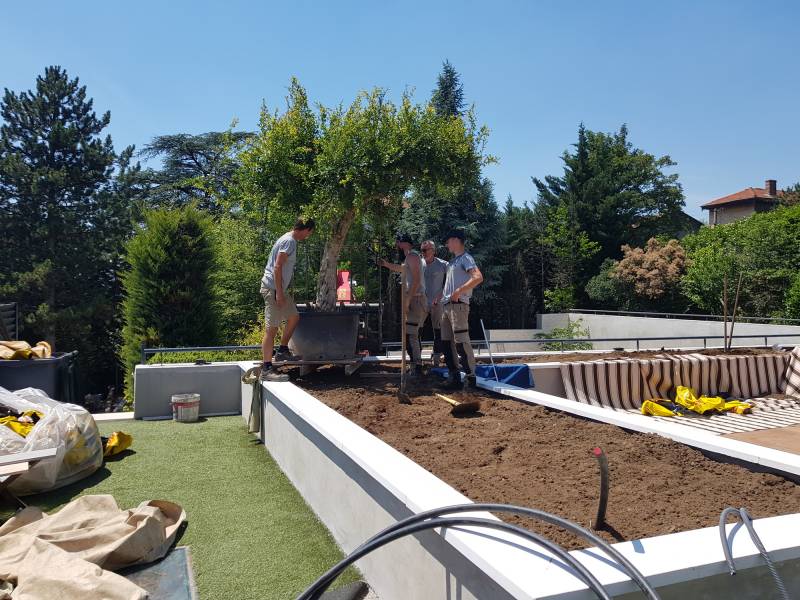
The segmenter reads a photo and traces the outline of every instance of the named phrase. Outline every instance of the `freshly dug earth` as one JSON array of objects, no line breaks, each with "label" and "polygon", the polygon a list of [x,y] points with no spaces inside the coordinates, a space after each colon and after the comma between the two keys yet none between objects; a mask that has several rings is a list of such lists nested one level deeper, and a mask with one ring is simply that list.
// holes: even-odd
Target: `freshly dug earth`
[{"label": "freshly dug earth", "polygon": [[[655,435],[634,433],[542,407],[528,405],[479,390],[469,395],[482,401],[481,415],[470,418],[453,418],[446,403],[433,395],[437,388],[431,384],[421,385],[412,405],[399,405],[396,395],[399,378],[360,378],[358,373],[347,378],[340,369],[328,368],[295,381],[299,386],[356,423],[388,443],[474,501],[511,503],[541,509],[570,519],[588,527],[596,514],[599,485],[598,465],[590,450],[599,445],[607,454],[610,468],[610,491],[605,530],[598,533],[609,541],[627,540],[716,525],[721,511],[727,506],[746,507],[755,518],[800,512],[800,486],[779,476],[753,472],[744,467],[711,460],[696,450]],[[506,520],[530,527],[571,549],[584,547],[588,544],[556,528],[516,517],[502,516]]]}]

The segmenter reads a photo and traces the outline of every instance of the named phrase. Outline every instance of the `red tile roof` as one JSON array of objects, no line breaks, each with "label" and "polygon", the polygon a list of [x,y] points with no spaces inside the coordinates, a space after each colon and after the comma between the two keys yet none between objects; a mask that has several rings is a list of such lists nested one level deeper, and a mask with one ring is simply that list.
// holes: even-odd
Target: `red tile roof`
[{"label": "red tile roof", "polygon": [[777,202],[779,196],[773,196],[768,194],[766,188],[756,188],[750,187],[743,190],[711,201],[702,205],[703,209],[715,207],[721,205],[751,200],[758,200],[766,202]]}]

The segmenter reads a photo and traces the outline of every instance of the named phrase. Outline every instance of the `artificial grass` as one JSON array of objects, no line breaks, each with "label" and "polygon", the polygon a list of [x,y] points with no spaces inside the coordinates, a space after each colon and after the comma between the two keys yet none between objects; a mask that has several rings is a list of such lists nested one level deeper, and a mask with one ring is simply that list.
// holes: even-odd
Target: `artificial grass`
[{"label": "artificial grass", "polygon": [[[117,460],[110,460],[90,478],[59,490],[25,498],[25,502],[51,512],[77,496],[87,494],[112,494],[121,508],[131,508],[148,499],[166,499],[182,505],[187,513],[188,526],[178,544],[190,546],[199,595],[202,600],[227,598],[240,600],[293,599],[316,578],[343,556],[328,532],[254,436],[248,434],[240,416],[212,418],[196,423],[126,421],[99,424],[103,436],[120,429],[134,436],[132,452]],[[339,585],[358,579],[358,573],[352,568],[337,581]]]}]

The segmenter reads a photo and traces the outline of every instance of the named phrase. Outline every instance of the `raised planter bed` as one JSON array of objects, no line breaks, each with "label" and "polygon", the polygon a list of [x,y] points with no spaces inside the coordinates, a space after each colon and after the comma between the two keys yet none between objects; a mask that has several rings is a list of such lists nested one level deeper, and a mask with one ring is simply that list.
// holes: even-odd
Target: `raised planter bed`
[{"label": "raised planter bed", "polygon": [[[343,375],[322,372],[299,380],[298,384],[327,405],[398,450],[475,501],[512,503],[535,507],[567,517],[588,527],[596,511],[598,491],[598,467],[590,449],[600,445],[609,457],[612,484],[607,521],[610,527],[601,533],[609,542],[634,539],[715,525],[722,509],[729,505],[747,507],[754,515],[772,516],[800,510],[800,486],[777,475],[756,473],[738,465],[721,463],[704,456],[700,451],[657,435],[626,431],[616,426],[590,421],[540,406],[531,406],[482,391],[469,395],[482,401],[482,415],[475,418],[453,418],[447,404],[433,396],[433,388],[425,387],[412,406],[399,405],[395,396],[397,379],[345,379]],[[577,541],[568,534],[547,526],[535,528],[569,548],[580,547]]]},{"label": "raised planter bed", "polygon": [[[370,381],[380,389],[372,391],[350,378],[341,404],[359,405],[357,412],[372,416],[374,432],[386,436],[394,409],[408,410],[419,437],[406,428],[397,432],[397,450],[291,383],[264,383],[263,430],[259,433],[266,447],[346,552],[385,526],[414,512],[466,501],[463,494],[425,468],[425,459],[421,457],[422,466],[408,457],[412,447],[427,445],[430,454],[450,452],[451,441],[445,435],[451,426],[470,428],[470,438],[485,437],[484,452],[473,470],[490,469],[493,456],[507,461],[515,443],[498,452],[491,438],[493,427],[506,419],[494,413],[509,402],[496,400],[486,408],[486,417],[452,422],[445,406],[419,402],[409,407],[397,407],[393,395],[395,381]],[[462,529],[450,529],[396,542],[357,563],[382,600],[414,598],[438,599],[593,598],[579,581],[544,553],[516,540],[510,545],[505,536]],[[679,532],[672,519],[683,507],[687,499],[677,496],[669,513],[656,515],[648,505],[629,507],[675,527],[676,533],[619,543],[615,546],[634,562],[665,598],[707,597],[770,598],[772,586],[760,557],[740,528],[728,527],[740,573],[736,578],[728,576],[716,527]],[[756,520],[756,528],[792,591],[800,591],[800,548],[795,533],[800,527],[800,515],[794,514]],[[640,597],[632,583],[596,550],[572,551],[617,598]],[[773,481],[787,502],[797,504],[797,498],[782,480],[744,476],[757,489],[760,482]],[[536,430],[514,413],[510,421],[522,440],[526,436],[534,444]],[[537,483],[540,488],[565,486],[563,472]],[[552,412],[522,406],[544,424],[552,421]],[[584,521],[594,510],[554,511]],[[325,395],[324,385],[315,390],[312,377],[299,382],[314,394]],[[529,473],[515,481],[520,486],[536,481],[535,464]],[[451,460],[467,462],[469,452],[456,446]],[[496,480],[497,493],[516,484],[514,479]],[[640,478],[657,482],[663,475],[641,471]],[[634,451],[623,446],[614,450],[612,457]],[[242,403],[249,403],[249,388],[242,386]],[[618,481],[621,471],[615,470],[612,481]],[[660,441],[651,450],[663,451]],[[586,479],[595,479],[587,466]],[[616,513],[608,513],[613,526]],[[695,458],[701,463],[707,460],[698,454]],[[650,492],[666,494],[667,488]],[[593,499],[591,491],[581,498]],[[543,509],[538,501],[529,504]]]}]

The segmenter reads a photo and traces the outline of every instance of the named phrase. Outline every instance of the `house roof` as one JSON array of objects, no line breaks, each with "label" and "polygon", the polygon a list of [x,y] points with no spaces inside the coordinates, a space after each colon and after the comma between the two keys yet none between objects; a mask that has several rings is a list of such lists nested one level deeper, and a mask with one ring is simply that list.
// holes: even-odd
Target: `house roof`
[{"label": "house roof", "polygon": [[759,188],[749,187],[738,192],[713,200],[702,205],[702,209],[708,209],[723,205],[747,201],[754,200],[772,203],[778,201],[780,192],[775,196],[769,194],[765,188]]}]

